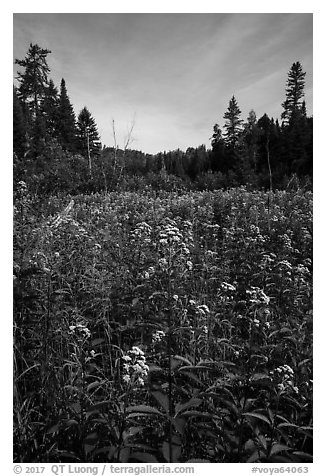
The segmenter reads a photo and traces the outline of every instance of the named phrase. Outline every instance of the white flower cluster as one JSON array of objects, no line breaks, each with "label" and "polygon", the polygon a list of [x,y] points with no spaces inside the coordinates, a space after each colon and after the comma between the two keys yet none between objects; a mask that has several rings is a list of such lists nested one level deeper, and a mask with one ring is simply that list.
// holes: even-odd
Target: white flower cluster
[{"label": "white flower cluster", "polygon": [[122,356],[123,364],[123,377],[122,379],[124,383],[129,384],[133,386],[144,386],[144,379],[147,377],[149,369],[148,365],[146,363],[146,359],[143,351],[134,345],[131,350],[128,350],[127,355]]},{"label": "white flower cluster", "polygon": [[168,218],[166,218],[164,224],[160,228],[158,232],[158,244],[159,248],[163,251],[167,248],[177,248],[178,250],[182,250],[182,255],[189,255],[190,253],[189,246],[192,246],[193,240],[191,228],[192,226],[190,222],[184,222],[186,230],[184,234],[180,231],[175,221]]},{"label": "white flower cluster", "polygon": [[276,256],[274,253],[270,253],[268,254],[264,254],[262,257],[261,263],[259,265],[260,269],[265,269],[272,265],[274,262],[276,258]]},{"label": "white flower cluster", "polygon": [[254,225],[250,225],[250,230],[251,236],[247,237],[246,238],[246,244],[254,244],[265,243],[265,237],[262,235],[260,230],[258,226]]},{"label": "white flower cluster", "polygon": [[173,243],[173,242],[178,243],[182,241],[182,235],[179,229],[175,226],[173,226],[169,223],[164,226],[164,227],[159,233],[158,240],[159,238],[159,243],[162,245],[167,245]]},{"label": "white flower cluster", "polygon": [[250,297],[249,302],[253,303],[254,304],[263,304],[268,305],[270,302],[270,298],[265,294],[263,290],[257,287],[255,287],[251,286],[249,290],[246,290],[246,294]]},{"label": "white flower cluster", "polygon": [[292,249],[292,241],[288,234],[286,233],[282,235],[281,234],[281,239],[283,242],[284,249],[285,248],[289,250]]},{"label": "white flower cluster", "polygon": [[167,262],[166,258],[159,258],[158,263],[159,267],[164,271],[167,270],[168,266],[168,260]]},{"label": "white flower cluster", "polygon": [[221,290],[225,292],[235,292],[236,290],[235,286],[226,282],[222,282],[220,286]]},{"label": "white flower cluster", "polygon": [[69,334],[74,335],[81,336],[87,339],[91,337],[91,333],[89,329],[86,326],[81,323],[77,323],[76,325],[70,325],[69,328]]},{"label": "white flower cluster", "polygon": [[277,387],[280,392],[284,392],[287,390],[291,390],[295,392],[296,393],[298,393],[298,387],[294,386],[293,377],[294,379],[294,372],[292,368],[288,365],[286,363],[285,365],[277,367],[275,370],[270,372],[271,378],[272,378],[278,382]]},{"label": "white flower cluster", "polygon": [[151,242],[151,238],[152,228],[150,225],[145,222],[139,222],[136,227],[131,234],[131,241],[141,241],[148,244]]},{"label": "white flower cluster", "polygon": [[155,268],[151,266],[152,267],[150,267],[145,271],[141,273],[141,277],[142,279],[147,280],[151,278],[155,273]]},{"label": "white flower cluster", "polygon": [[154,332],[152,336],[152,342],[154,343],[161,342],[161,341],[165,336],[166,335],[164,331],[158,330]]},{"label": "white flower cluster", "polygon": [[210,312],[210,311],[207,305],[203,304],[202,305],[198,305],[195,300],[191,299],[189,301],[189,305],[193,307],[197,313],[201,315],[201,316],[205,316],[209,314]]}]

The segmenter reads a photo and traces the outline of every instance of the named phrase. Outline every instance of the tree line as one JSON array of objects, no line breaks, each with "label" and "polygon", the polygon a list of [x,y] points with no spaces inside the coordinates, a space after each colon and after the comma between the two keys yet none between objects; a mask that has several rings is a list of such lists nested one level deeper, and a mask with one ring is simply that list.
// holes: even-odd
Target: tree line
[{"label": "tree line", "polygon": [[191,188],[208,189],[244,185],[254,188],[284,188],[294,175],[300,180],[311,183],[313,163],[313,117],[308,117],[304,98],[305,74],[299,61],[292,64],[288,74],[281,118],[281,123],[265,114],[258,119],[254,110],[250,111],[245,122],[241,117],[241,110],[235,97],[231,98],[223,118],[225,122],[222,127],[218,124],[214,124],[211,139],[211,150],[202,145],[195,148],[189,147],[186,151],[176,150],[153,155],[127,148],[119,149],[117,145],[106,147],[101,144],[96,121],[86,106],[76,116],[68,94],[64,77],[58,89],[51,78],[47,58],[51,51],[31,43],[24,59],[14,62],[23,69],[17,73],[17,85],[13,89],[13,130],[14,178],[16,183],[24,179],[36,193],[65,192],[71,193],[106,190],[142,188],[147,185],[159,189]]}]

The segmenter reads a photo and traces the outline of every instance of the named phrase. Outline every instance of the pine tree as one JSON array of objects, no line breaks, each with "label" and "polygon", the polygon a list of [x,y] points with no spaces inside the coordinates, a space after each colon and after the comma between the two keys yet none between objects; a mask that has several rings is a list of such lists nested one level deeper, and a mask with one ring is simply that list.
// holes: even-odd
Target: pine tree
[{"label": "pine tree", "polygon": [[294,121],[299,118],[305,110],[305,104],[303,100],[304,95],[305,77],[306,73],[302,69],[301,63],[297,61],[297,62],[293,64],[288,74],[287,84],[286,89],[286,100],[282,104],[283,110],[281,117],[285,122],[287,124]]},{"label": "pine tree", "polygon": [[96,123],[94,119],[89,111],[86,106],[80,111],[78,116],[77,123],[77,145],[78,151],[88,159],[90,175],[92,175],[92,159],[95,155],[99,155],[99,153],[101,146],[99,139],[100,139],[98,132]]},{"label": "pine tree", "polygon": [[41,105],[41,109],[44,116],[46,130],[47,134],[51,137],[55,137],[57,135],[58,121],[58,107],[59,103],[58,92],[57,88],[56,88],[52,79],[50,79],[48,86],[45,91],[45,94]]},{"label": "pine tree", "polygon": [[233,95],[229,102],[229,106],[227,111],[223,117],[226,121],[224,127],[226,131],[225,134],[225,139],[226,143],[230,146],[232,150],[234,150],[238,142],[242,129],[242,125],[243,121],[240,118],[241,111],[238,106],[237,101]]},{"label": "pine tree", "polygon": [[27,129],[27,125],[25,121],[22,104],[17,95],[16,89],[14,86],[13,91],[13,149],[20,159],[23,157],[26,150]]},{"label": "pine tree", "polygon": [[71,151],[75,151],[76,147],[76,123],[74,111],[68,95],[66,87],[65,81],[62,77],[60,88],[59,102],[58,106],[57,121],[57,127],[56,127],[59,140],[63,148]]},{"label": "pine tree", "polygon": [[249,166],[253,167],[254,171],[256,171],[257,163],[257,145],[259,134],[259,128],[257,124],[257,119],[256,114],[254,110],[250,110],[247,120],[247,122],[244,126],[244,132],[243,130],[244,139],[246,146],[246,150],[249,161]]},{"label": "pine tree", "polygon": [[14,63],[25,68],[24,72],[18,72],[17,79],[19,83],[18,93],[23,102],[27,103],[31,109],[32,115],[35,119],[39,108],[40,102],[44,95],[48,82],[48,74],[50,71],[46,57],[51,51],[47,49],[42,49],[36,44],[34,45],[31,43],[26,56],[23,60],[16,59]]},{"label": "pine tree", "polygon": [[219,124],[215,124],[213,128],[213,134],[211,138],[210,137],[212,148],[212,152],[210,155],[210,164],[211,168],[215,173],[215,171],[226,172],[228,167],[225,154],[225,143],[223,138],[222,131],[220,128]]}]

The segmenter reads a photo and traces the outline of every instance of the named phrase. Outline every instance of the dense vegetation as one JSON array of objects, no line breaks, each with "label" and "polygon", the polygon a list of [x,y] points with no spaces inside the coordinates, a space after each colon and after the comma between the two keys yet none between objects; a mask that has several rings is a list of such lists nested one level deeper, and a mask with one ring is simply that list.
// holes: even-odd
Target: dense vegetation
[{"label": "dense vegetation", "polygon": [[123,149],[101,146],[95,119],[85,106],[76,119],[63,78],[59,93],[49,75],[46,57],[50,52],[32,44],[25,59],[16,61],[25,70],[18,75],[19,86],[14,89],[14,457],[17,462],[283,462],[310,462],[312,458],[312,199],[311,184],[312,162],[312,118],[307,117],[303,98],[304,76],[300,63],[294,63],[289,73],[281,125],[266,115],[257,120],[253,110],[244,124],[235,97],[231,98],[225,117],[224,135],[217,123],[213,129],[211,151],[203,146],[153,155],[128,149],[130,135]]},{"label": "dense vegetation", "polygon": [[15,205],[15,457],[17,461],[184,461],[202,459],[213,462],[278,461],[309,461],[311,450],[312,325],[311,238],[312,198],[311,192],[249,192],[244,189],[211,192],[173,193],[118,193],[74,196],[74,203],[67,197],[35,202],[22,183]]}]

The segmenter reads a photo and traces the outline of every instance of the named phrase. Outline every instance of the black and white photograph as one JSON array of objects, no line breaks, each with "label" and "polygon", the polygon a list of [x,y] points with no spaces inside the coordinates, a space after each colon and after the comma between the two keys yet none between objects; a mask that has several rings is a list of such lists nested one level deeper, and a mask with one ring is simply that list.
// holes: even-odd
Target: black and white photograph
[{"label": "black and white photograph", "polygon": [[240,13],[201,12],[13,13],[12,83],[13,91],[13,173],[13,462],[16,468],[51,463],[52,474],[86,473],[95,475],[103,463],[121,468],[160,468],[162,473],[173,467],[179,473],[196,474],[196,463],[245,463],[249,469],[289,467],[307,475],[313,461],[313,13]]}]

